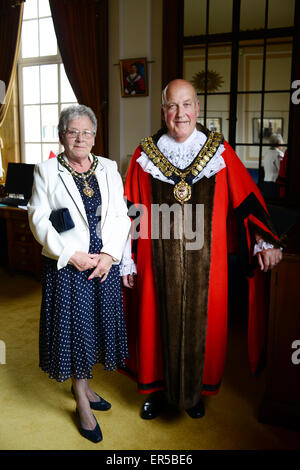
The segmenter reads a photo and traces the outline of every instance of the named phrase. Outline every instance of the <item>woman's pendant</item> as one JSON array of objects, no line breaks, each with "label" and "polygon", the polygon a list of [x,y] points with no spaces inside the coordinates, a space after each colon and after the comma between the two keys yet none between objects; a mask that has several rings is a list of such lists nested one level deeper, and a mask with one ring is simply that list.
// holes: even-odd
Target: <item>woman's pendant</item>
[{"label": "woman's pendant", "polygon": [[86,196],[92,198],[94,194],[94,190],[90,187],[89,187],[87,183],[85,181],[85,187],[84,185],[83,191]]}]

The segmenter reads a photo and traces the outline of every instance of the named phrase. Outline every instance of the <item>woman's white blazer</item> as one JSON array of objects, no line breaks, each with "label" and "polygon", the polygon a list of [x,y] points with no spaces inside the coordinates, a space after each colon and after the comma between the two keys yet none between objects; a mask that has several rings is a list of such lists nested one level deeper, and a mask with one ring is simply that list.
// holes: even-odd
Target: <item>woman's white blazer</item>
[{"label": "woman's white blazer", "polygon": [[[76,251],[82,251],[88,253],[90,240],[89,227],[87,218],[82,199],[71,174],[66,168],[62,166],[56,158],[52,158],[35,166],[32,196],[29,202],[28,208],[29,224],[35,238],[42,246],[42,254],[57,261],[57,269],[61,269],[67,265],[70,258]],[[97,210],[97,215],[101,215],[101,220],[97,227],[97,235],[102,238],[103,245],[101,252],[107,253],[112,256],[117,263],[121,260],[123,249],[127,239],[130,228],[130,220],[127,214],[127,207],[123,195],[123,185],[121,177],[118,171],[116,162],[102,157],[94,157],[98,159],[98,163],[95,173],[101,193],[101,205]],[[68,208],[75,225],[72,229],[58,234],[49,219],[52,210],[60,209]]]}]

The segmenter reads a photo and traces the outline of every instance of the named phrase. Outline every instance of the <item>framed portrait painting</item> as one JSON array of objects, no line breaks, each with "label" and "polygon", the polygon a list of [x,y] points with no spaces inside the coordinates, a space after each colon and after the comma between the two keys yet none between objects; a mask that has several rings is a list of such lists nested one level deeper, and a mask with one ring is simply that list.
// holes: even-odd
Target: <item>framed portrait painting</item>
[{"label": "framed portrait painting", "polygon": [[135,97],[148,96],[148,87],[147,66],[147,62],[146,58],[138,58],[136,59],[130,59],[120,60],[120,67],[121,89],[121,93],[122,97]]},{"label": "framed portrait painting", "polygon": [[[212,117],[207,117],[206,120],[206,127],[211,131],[222,133],[222,118]],[[202,117],[197,118],[197,122],[203,125],[204,125],[204,121]]]}]

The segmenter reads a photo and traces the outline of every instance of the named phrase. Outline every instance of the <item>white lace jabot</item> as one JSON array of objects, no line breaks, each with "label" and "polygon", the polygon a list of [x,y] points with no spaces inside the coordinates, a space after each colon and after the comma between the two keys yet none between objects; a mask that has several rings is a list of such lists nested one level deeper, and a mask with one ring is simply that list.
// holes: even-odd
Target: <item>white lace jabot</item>
[{"label": "white lace jabot", "polygon": [[[157,146],[161,153],[176,167],[182,170],[191,164],[205,143],[207,139],[204,133],[195,129],[189,138],[185,142],[179,143],[172,137],[168,134],[162,135],[158,141]],[[205,176],[208,178],[215,174],[226,166],[222,154],[225,149],[223,145],[221,144],[214,156],[200,173],[193,179],[193,184]],[[163,175],[163,174],[148,157],[143,151],[137,161],[145,172],[149,173],[155,178],[168,183],[175,184],[172,180]]]}]

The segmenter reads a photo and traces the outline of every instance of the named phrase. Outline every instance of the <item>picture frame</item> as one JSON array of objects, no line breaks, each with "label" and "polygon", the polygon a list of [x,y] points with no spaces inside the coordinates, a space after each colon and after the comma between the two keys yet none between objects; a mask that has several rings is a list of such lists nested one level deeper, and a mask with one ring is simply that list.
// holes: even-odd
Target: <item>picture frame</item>
[{"label": "picture frame", "polygon": [[[222,118],[218,117],[206,117],[206,126],[210,131],[214,131],[220,133],[222,133]],[[202,117],[198,117],[197,122],[203,125],[204,125],[204,120]]]},{"label": "picture frame", "polygon": [[128,59],[120,60],[120,71],[121,89],[121,93],[122,97],[139,97],[148,96],[148,85],[147,62],[147,58],[132,58]]},{"label": "picture frame", "polygon": [[[270,136],[274,133],[279,134],[283,137],[283,131],[284,119],[280,117],[264,117],[263,120],[263,133],[262,144],[268,144]],[[253,118],[253,144],[260,144],[261,124],[261,118]]]}]

